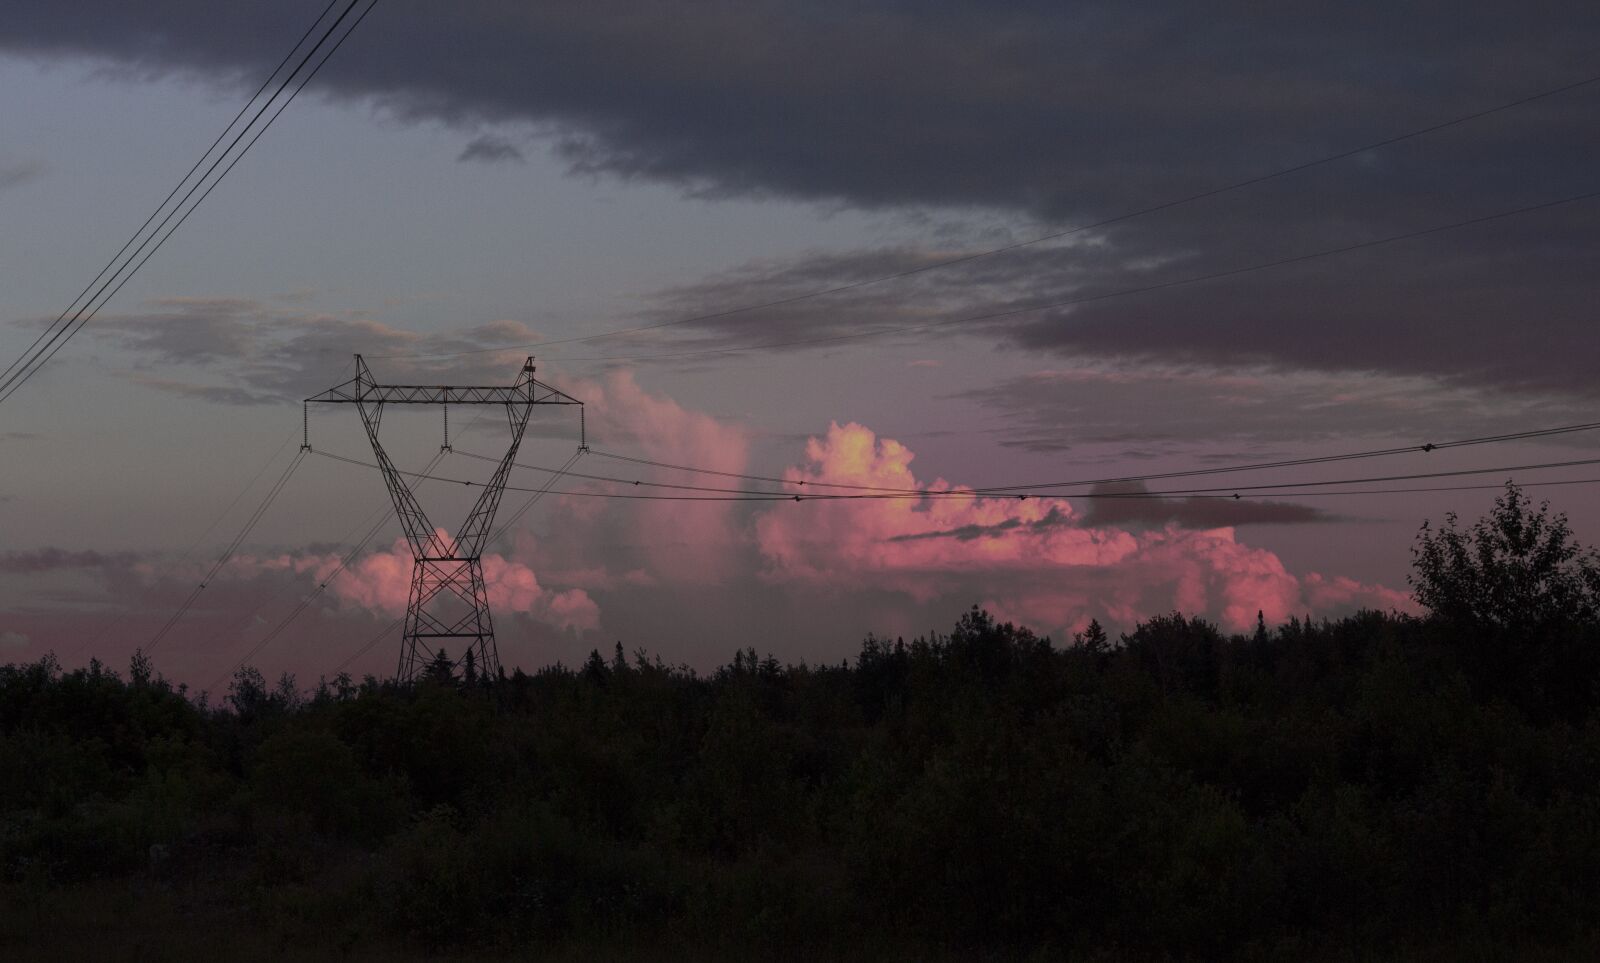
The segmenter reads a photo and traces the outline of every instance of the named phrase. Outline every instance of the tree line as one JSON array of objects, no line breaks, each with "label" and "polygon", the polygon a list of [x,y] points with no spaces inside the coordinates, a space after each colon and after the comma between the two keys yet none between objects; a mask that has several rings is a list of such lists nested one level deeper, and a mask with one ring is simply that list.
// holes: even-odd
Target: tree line
[{"label": "tree line", "polygon": [[1113,638],[1095,622],[1060,644],[973,608],[950,631],[906,640],[868,636],[847,664],[787,664],[747,647],[709,675],[618,646],[579,665],[467,680],[440,673],[413,687],[339,677],[307,690],[242,669],[218,706],[193,699],[138,655],[125,675],[98,664],[65,672],[51,659],[0,668],[0,869],[11,925],[0,930],[0,952],[47,944],[72,893],[112,889],[237,908],[252,932],[284,945],[358,947],[378,939],[419,952],[521,950],[602,943],[656,953],[796,947],[836,957],[935,953],[1052,958],[1300,958],[1421,953],[1519,956],[1534,948],[1600,948],[1600,557],[1578,545],[1564,519],[1510,487],[1483,520],[1423,527],[1414,550],[1413,587],[1426,617],[1368,611],[1337,620],[1298,619],[1236,635],[1184,614],[1158,615]]}]

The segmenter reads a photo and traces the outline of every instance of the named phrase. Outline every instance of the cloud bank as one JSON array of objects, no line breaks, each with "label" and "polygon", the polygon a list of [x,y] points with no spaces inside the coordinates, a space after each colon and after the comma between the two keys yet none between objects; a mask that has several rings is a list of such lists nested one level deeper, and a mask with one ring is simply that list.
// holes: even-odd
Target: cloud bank
[{"label": "cloud bank", "polygon": [[[1004,617],[1057,632],[1082,626],[1091,616],[1123,627],[1150,615],[1173,609],[1215,617],[1228,629],[1245,630],[1261,611],[1270,622],[1306,611],[1365,607],[1410,609],[1409,598],[1400,591],[1312,574],[1301,578],[1289,572],[1272,552],[1241,544],[1232,527],[1182,528],[1174,522],[1155,530],[1135,531],[1078,514],[1067,499],[978,497],[896,501],[814,502],[803,510],[770,508],[755,523],[768,579],[846,593],[869,586],[898,592],[922,603],[963,590],[983,592],[980,601]],[[833,425],[825,436],[808,442],[805,466],[786,473],[793,480],[915,489],[921,484],[909,468],[914,456],[906,447],[857,424]],[[925,487],[938,493],[964,490],[938,478]]]},{"label": "cloud bank", "polygon": [[[462,160],[513,162],[525,143],[542,144],[579,174],[670,184],[702,196],[784,197],[886,212],[989,211],[1012,219],[1012,241],[1038,229],[1099,221],[1484,109],[1592,75],[1600,9],[1574,0],[1528,8],[1469,1],[1438,9],[1372,1],[1270,7],[1239,0],[1198,10],[1188,3],[892,2],[605,2],[525,4],[388,0],[316,81],[324,97],[378,106],[401,122],[440,123],[463,132]],[[1026,350],[1220,364],[1263,361],[1328,370],[1379,370],[1593,393],[1593,264],[1600,247],[1592,206],[1577,205],[1259,275],[1018,317],[975,336]],[[919,299],[915,317],[1108,292],[1386,236],[1588,191],[1600,160],[1599,85],[1238,192],[1119,223],[1066,248],[1024,252],[939,274],[959,305]],[[264,76],[313,11],[308,6],[255,0],[219,10],[198,0],[52,2],[15,0],[0,28],[0,52],[31,58],[83,58],[137,77],[191,77],[243,92]],[[971,251],[974,240],[804,258],[778,271],[777,283],[839,277]],[[772,321],[789,329],[857,323],[907,310],[871,297],[823,319],[798,309]],[[707,323],[698,334],[738,341],[725,323]],[[1554,354],[1525,351],[1530,339],[1567,348]]]}]

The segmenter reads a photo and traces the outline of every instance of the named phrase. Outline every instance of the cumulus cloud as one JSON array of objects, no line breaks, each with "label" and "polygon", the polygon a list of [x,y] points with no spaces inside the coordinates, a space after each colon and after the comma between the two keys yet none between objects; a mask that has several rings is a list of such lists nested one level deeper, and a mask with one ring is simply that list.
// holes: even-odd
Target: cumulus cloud
[{"label": "cumulus cloud", "polygon": [[[688,409],[669,397],[647,391],[639,385],[630,371],[617,371],[596,382],[578,382],[572,390],[584,400],[593,439],[602,440],[605,447],[640,451],[648,459],[691,465],[715,471],[738,473],[746,471],[749,445],[745,430],[705,413]],[[638,561],[663,582],[697,581],[714,582],[733,573],[737,548],[745,540],[735,502],[701,502],[647,501],[612,509],[613,517],[625,518],[631,540],[643,546]],[[683,480],[683,475],[657,470],[639,473],[641,478]]]},{"label": "cumulus cloud", "polygon": [[[1108,519],[1093,505],[1060,498],[960,498],[865,502],[695,503],[576,498],[545,501],[510,541],[491,546],[483,563],[508,663],[537,664],[586,652],[599,632],[705,665],[725,656],[729,632],[745,626],[796,657],[814,657],[865,628],[917,631],[975,603],[1060,638],[1093,617],[1118,628],[1172,609],[1214,618],[1230,629],[1249,629],[1259,609],[1271,621],[1306,612],[1335,615],[1361,607],[1410,608],[1406,593],[1334,574],[1291,572],[1273,552],[1245,543],[1234,526],[1199,517]],[[325,581],[330,590],[262,659],[265,665],[321,672],[405,608],[412,570],[410,547],[399,541],[364,556],[329,583],[342,551],[330,548],[237,553],[164,646],[176,677],[190,664],[202,683],[261,640],[293,601]],[[71,620],[33,594],[6,615],[7,627],[44,644],[79,644],[86,624],[130,652],[160,626],[204,574],[206,563],[47,549],[0,554],[0,571],[79,585],[86,574],[99,588],[74,599]],[[613,450],[738,473],[750,471],[745,429],[648,389],[624,371],[571,389],[590,403],[592,439]],[[815,491],[822,482],[960,493],[951,481],[918,479],[911,449],[858,424],[835,425],[805,443],[803,462],[785,475]],[[604,473],[634,472],[642,479],[685,480],[667,469],[611,464]],[[616,486],[570,480],[562,488],[615,492]],[[524,495],[513,493],[504,510],[513,512]]]},{"label": "cumulus cloud", "polygon": [[[595,631],[600,627],[600,609],[581,587],[555,591],[543,587],[530,566],[497,553],[486,553],[482,558],[486,585],[492,610],[503,618],[521,614],[564,630]],[[386,551],[375,552],[358,559],[344,574],[330,584],[330,590],[338,598],[376,614],[391,615],[406,610],[413,568],[413,557],[408,543],[400,538]],[[318,561],[319,568],[329,565],[330,557]],[[448,534],[440,530],[440,537],[448,539]]]},{"label": "cumulus cloud", "polygon": [[13,631],[2,631],[0,635],[0,650],[19,650],[27,648],[30,644],[30,640],[28,636],[22,633]]},{"label": "cumulus cloud", "polygon": [[[1273,553],[1241,543],[1230,526],[1191,531],[1173,524],[1143,532],[1097,523],[1075,511],[1068,499],[981,497],[862,501],[814,501],[808,505],[769,508],[755,520],[767,579],[845,593],[870,588],[889,589],[921,602],[961,591],[981,591],[983,601],[1005,617],[1056,631],[1073,629],[1094,616],[1121,625],[1173,608],[1218,618],[1228,629],[1247,629],[1260,610],[1272,621],[1312,608],[1409,607],[1406,594],[1378,586],[1290,573]],[[963,492],[941,478],[923,487],[909,468],[914,455],[906,447],[857,424],[833,425],[825,436],[808,442],[805,467],[788,471],[791,480]]]}]

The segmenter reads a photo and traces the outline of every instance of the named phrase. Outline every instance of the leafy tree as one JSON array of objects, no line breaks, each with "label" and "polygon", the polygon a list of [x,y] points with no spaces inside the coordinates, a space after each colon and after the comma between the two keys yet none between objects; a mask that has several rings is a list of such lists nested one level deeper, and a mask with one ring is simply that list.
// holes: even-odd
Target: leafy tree
[{"label": "leafy tree", "polygon": [[260,671],[250,666],[244,666],[236,670],[230,683],[227,699],[238,716],[249,716],[258,711],[266,702],[268,697],[266,680]]},{"label": "leafy tree", "polygon": [[1447,514],[1445,527],[1435,530],[1425,524],[1413,549],[1414,573],[1410,578],[1416,597],[1451,634],[1452,647],[1460,650],[1463,669],[1481,696],[1504,699],[1534,717],[1576,719],[1590,711],[1600,669],[1600,554],[1577,544],[1564,514],[1552,514],[1546,501],[1535,508],[1518,487],[1509,483],[1490,513],[1463,530],[1454,514]]},{"label": "leafy tree", "polygon": [[1551,514],[1547,501],[1534,509],[1524,492],[1510,482],[1490,513],[1467,528],[1462,528],[1455,513],[1446,513],[1444,528],[1434,529],[1425,521],[1412,550],[1414,572],[1408,578],[1418,602],[1438,616],[1455,623],[1480,627],[1538,629],[1557,623],[1592,622],[1600,611],[1600,555],[1577,544],[1564,514]]},{"label": "leafy tree", "polygon": [[136,649],[130,663],[129,678],[131,684],[142,687],[150,684],[153,676],[153,664],[149,656],[141,649]]}]

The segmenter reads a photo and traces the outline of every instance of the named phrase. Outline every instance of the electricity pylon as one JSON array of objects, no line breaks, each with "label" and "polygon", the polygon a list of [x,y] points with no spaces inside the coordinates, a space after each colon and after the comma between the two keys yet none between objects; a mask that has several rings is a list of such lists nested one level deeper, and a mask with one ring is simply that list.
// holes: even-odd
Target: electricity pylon
[{"label": "electricity pylon", "polygon": [[[499,661],[481,561],[495,514],[534,405],[582,405],[579,401],[535,379],[534,357],[528,357],[516,382],[511,387],[403,385],[378,385],[359,354],[355,355],[355,378],[305,400],[309,403],[346,403],[356,405],[415,559],[397,678],[408,683],[432,665],[443,650],[444,640],[461,639],[463,647],[451,662],[452,673],[470,663],[492,678],[499,674]],[[447,538],[434,527],[379,441],[379,429],[385,404],[505,405],[512,437],[507,451],[453,540]]]}]

